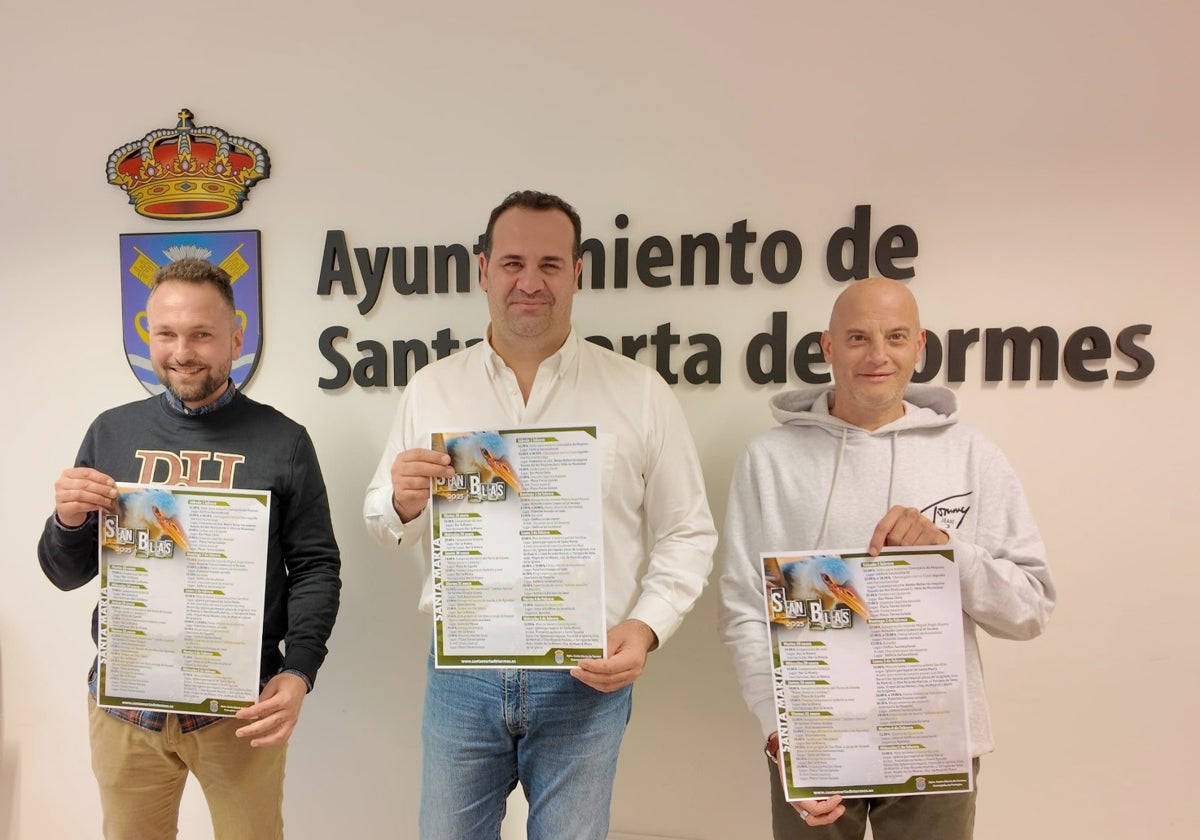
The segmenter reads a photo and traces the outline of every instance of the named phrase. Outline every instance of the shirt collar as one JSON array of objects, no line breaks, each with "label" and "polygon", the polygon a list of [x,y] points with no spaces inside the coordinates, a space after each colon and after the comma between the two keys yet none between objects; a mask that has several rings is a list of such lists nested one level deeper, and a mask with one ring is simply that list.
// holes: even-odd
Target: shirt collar
[{"label": "shirt collar", "polygon": [[[552,378],[558,377],[570,370],[579,357],[579,338],[573,326],[566,339],[560,348],[553,354],[542,361],[538,369],[538,376],[546,376]],[[489,339],[485,338],[485,364],[490,375],[495,376],[499,375],[509,367],[491,345]]]},{"label": "shirt collar", "polygon": [[163,392],[164,398],[168,406],[175,411],[186,416],[199,416],[219,410],[229,405],[236,395],[236,386],[230,378],[227,388],[216,400],[194,409],[189,408],[168,389]]}]

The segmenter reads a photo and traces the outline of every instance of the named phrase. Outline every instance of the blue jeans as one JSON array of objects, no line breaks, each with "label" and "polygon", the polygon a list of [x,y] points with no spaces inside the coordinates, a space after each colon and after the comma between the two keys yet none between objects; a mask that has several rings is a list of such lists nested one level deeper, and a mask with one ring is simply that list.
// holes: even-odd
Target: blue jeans
[{"label": "blue jeans", "polygon": [[423,747],[420,831],[422,840],[497,840],[510,793],[520,781],[529,804],[527,840],[603,840],[607,835],[612,787],[620,745],[631,710],[631,685],[609,694],[596,691],[559,670],[435,669],[430,657],[422,725]]}]

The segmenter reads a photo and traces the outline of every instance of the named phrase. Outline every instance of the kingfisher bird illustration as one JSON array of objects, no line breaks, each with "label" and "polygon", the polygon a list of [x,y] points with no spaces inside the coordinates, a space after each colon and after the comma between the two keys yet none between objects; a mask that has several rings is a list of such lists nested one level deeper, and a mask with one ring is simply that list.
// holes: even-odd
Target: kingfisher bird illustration
[{"label": "kingfisher bird illustration", "polygon": [[119,495],[117,502],[118,512],[122,526],[139,530],[147,530],[151,538],[156,540],[165,535],[186,552],[191,549],[179,519],[180,512],[178,500],[171,492],[161,489],[138,489]]},{"label": "kingfisher bird illustration", "polygon": [[508,456],[508,444],[497,432],[475,432],[447,440],[445,445],[455,471],[460,474],[478,473],[481,481],[487,483],[499,478],[519,493],[523,488]]},{"label": "kingfisher bird illustration", "polygon": [[864,600],[850,583],[851,574],[849,566],[840,558],[826,555],[780,564],[780,571],[786,581],[789,600],[806,601],[820,599],[823,609],[830,610],[839,602],[866,619],[870,618],[869,610]]}]

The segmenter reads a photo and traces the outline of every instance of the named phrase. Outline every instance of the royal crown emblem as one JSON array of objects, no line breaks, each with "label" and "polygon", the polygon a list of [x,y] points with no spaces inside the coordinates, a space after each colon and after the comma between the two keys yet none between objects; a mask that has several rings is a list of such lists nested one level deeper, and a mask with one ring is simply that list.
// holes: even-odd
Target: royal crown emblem
[{"label": "royal crown emblem", "polygon": [[131,141],[113,151],[107,160],[108,182],[126,190],[137,213],[150,218],[190,220],[224,217],[239,212],[252,184],[269,176],[270,166],[266,150],[254,141],[231,135],[216,126],[194,126],[192,113],[186,108],[179,111],[177,127],[152,130],[139,140]]}]

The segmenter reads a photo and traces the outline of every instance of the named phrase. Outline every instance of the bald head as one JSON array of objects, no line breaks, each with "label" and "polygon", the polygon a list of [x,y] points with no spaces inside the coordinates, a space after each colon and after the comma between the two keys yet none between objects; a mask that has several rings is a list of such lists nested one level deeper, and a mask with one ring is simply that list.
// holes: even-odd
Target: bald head
[{"label": "bald head", "polygon": [[869,277],[854,283],[845,289],[836,300],[831,311],[829,328],[832,332],[838,323],[859,317],[864,311],[886,312],[895,317],[910,320],[916,329],[920,330],[918,306],[915,298],[906,286],[897,280],[879,277]]},{"label": "bald head", "polygon": [[822,336],[821,345],[826,359],[831,365],[835,384],[831,414],[862,428],[874,430],[904,415],[903,397],[925,344],[925,333],[921,328],[916,300],[908,289],[898,281],[882,278],[868,278],[854,283],[842,292],[833,306],[828,329]]}]

